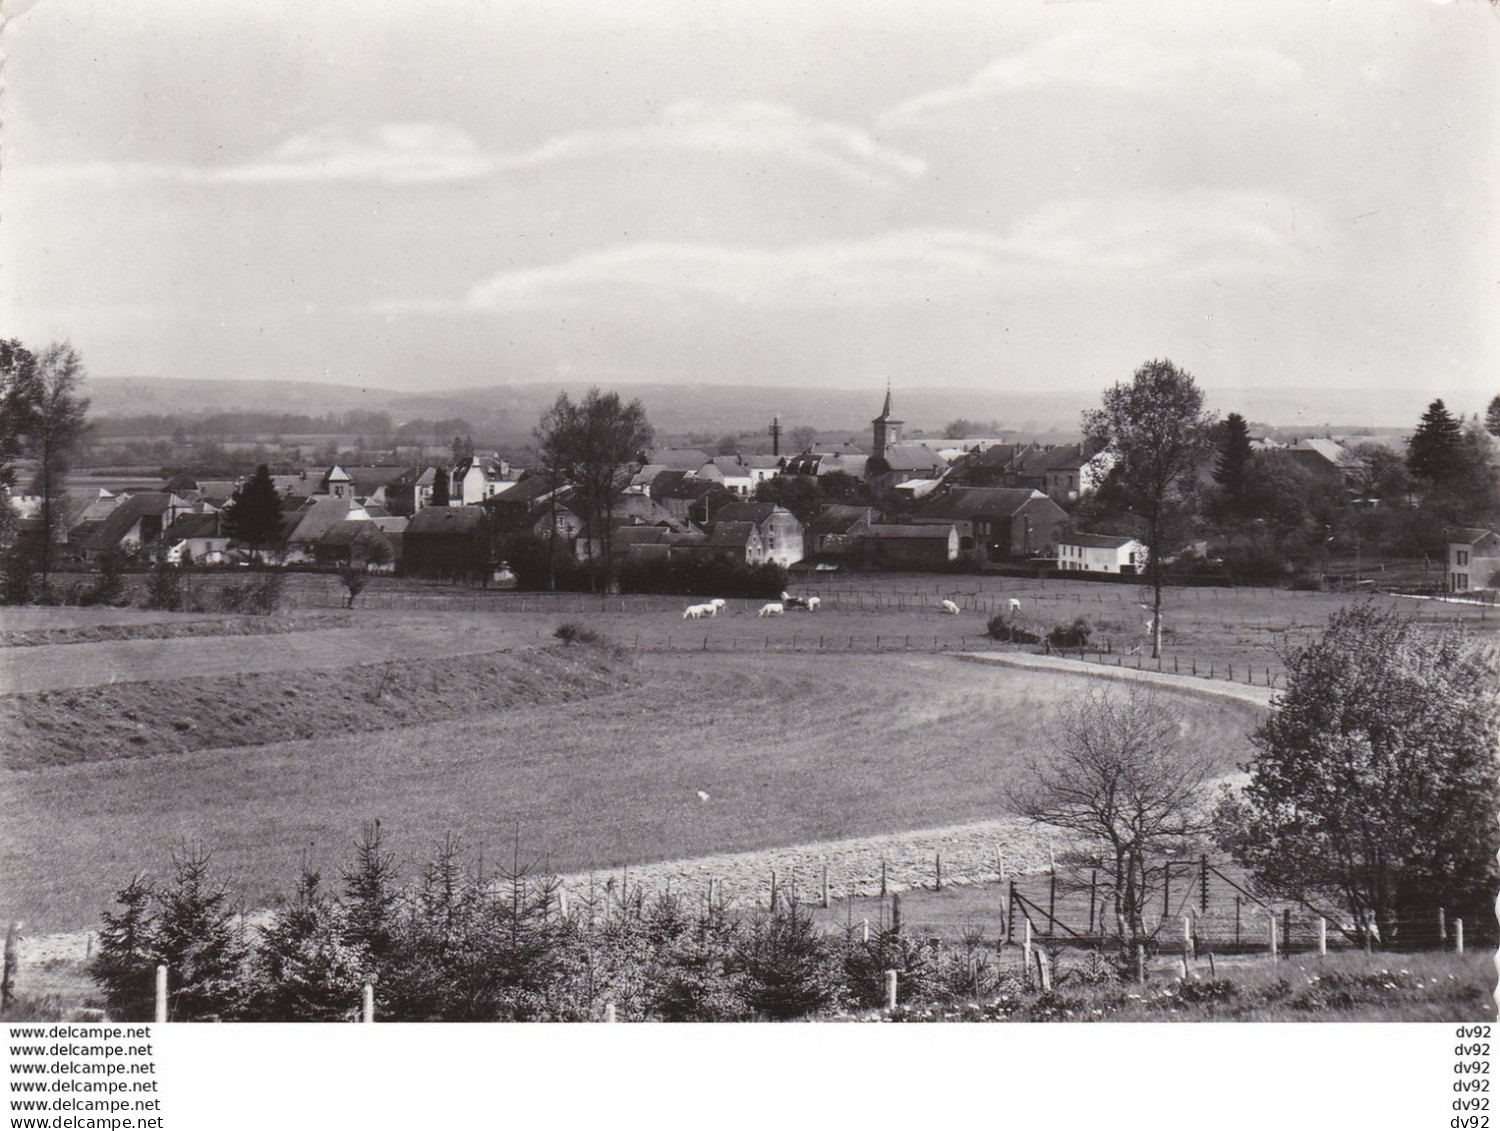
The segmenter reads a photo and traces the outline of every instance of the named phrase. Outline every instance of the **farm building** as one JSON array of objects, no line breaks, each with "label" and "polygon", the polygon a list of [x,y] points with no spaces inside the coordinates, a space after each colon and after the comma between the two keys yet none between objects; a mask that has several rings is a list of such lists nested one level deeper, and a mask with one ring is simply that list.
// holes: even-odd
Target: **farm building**
[{"label": "farm building", "polygon": [[1500,533],[1488,528],[1469,528],[1455,531],[1448,547],[1447,588],[1452,592],[1462,592],[1500,587]]},{"label": "farm building", "polygon": [[1147,547],[1137,539],[1128,536],[1100,535],[1082,533],[1059,538],[1056,544],[1057,569],[1066,572],[1086,572],[1128,575],[1137,574],[1143,569],[1147,558]]},{"label": "farm building", "polygon": [[143,492],[124,499],[91,530],[79,536],[76,543],[79,560],[93,560],[106,551],[117,550],[127,554],[134,554],[158,541],[179,515],[192,511],[192,504],[174,494],[162,492]]},{"label": "farm building", "polygon": [[960,558],[960,536],[955,525],[936,525],[877,524],[869,526],[859,537],[859,555],[861,564],[869,568],[897,570],[944,568]]},{"label": "farm building", "polygon": [[874,507],[848,504],[826,504],[808,526],[805,535],[808,553],[813,556],[827,556],[832,557],[852,554],[857,551],[859,539],[875,520],[876,512]]},{"label": "farm building", "polygon": [[786,568],[801,560],[805,555],[805,534],[803,524],[785,507],[770,502],[737,502],[720,507],[715,514],[715,524],[746,522],[753,523],[758,530],[763,549],[762,561],[771,562]]},{"label": "farm building", "polygon": [[961,555],[978,564],[1029,558],[1053,546],[1057,529],[1068,517],[1058,504],[1035,489],[954,487],[940,490],[929,497],[910,519],[911,523],[922,525],[953,525],[958,529]]},{"label": "farm building", "polygon": [[490,525],[486,509],[478,507],[440,507],[428,506],[411,518],[402,537],[403,571],[410,575],[446,577],[478,576],[486,567],[489,559],[489,539]]},{"label": "farm building", "polygon": [[216,564],[222,561],[231,538],[221,530],[221,517],[218,511],[208,510],[202,512],[181,514],[164,533],[163,540],[167,548],[166,561],[176,564],[191,562],[205,564]]}]

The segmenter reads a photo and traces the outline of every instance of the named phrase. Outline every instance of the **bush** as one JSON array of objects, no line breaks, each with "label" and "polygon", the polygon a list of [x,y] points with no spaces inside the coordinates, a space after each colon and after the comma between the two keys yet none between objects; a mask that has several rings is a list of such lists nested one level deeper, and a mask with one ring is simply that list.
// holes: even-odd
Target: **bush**
[{"label": "bush", "polygon": [[564,622],[555,629],[553,634],[555,638],[570,646],[576,643],[595,645],[603,642],[603,637],[597,631],[576,622]]},{"label": "bush", "polygon": [[987,622],[987,630],[990,637],[996,640],[1020,644],[1039,644],[1042,638],[1036,633],[1024,628],[1008,619],[1005,613],[997,613]]},{"label": "bush", "polygon": [[1057,625],[1049,633],[1047,639],[1054,648],[1083,648],[1087,646],[1092,632],[1092,627],[1081,615],[1068,625]]},{"label": "bush", "polygon": [[166,611],[180,611],[184,606],[184,594],[181,568],[166,561],[160,561],[152,569],[148,577],[145,605],[150,609]]},{"label": "bush", "polygon": [[17,548],[8,554],[0,562],[0,602],[9,605],[29,604],[38,596],[41,586],[37,566],[33,555]]}]

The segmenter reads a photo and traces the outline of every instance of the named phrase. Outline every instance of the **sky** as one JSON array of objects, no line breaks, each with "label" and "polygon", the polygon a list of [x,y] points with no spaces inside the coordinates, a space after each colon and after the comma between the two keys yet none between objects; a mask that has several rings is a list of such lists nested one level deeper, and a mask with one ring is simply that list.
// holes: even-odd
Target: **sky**
[{"label": "sky", "polygon": [[1192,372],[1204,387],[1429,388],[1460,409],[1480,410],[1500,388],[1500,16],[1488,0],[1189,0],[673,1],[400,0],[379,5],[331,0],[5,0],[3,130],[0,134],[0,334],[32,342],[70,338],[94,375],[301,380],[419,390],[513,382],[730,384],[918,390],[924,386],[1038,390],[1101,387],[1162,356]]}]

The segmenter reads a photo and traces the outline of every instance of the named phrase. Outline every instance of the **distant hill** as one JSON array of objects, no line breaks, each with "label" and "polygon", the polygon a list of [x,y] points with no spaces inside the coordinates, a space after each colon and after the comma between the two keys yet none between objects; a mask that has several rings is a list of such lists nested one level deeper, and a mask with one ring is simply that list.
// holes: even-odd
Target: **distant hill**
[{"label": "distant hill", "polygon": [[[235,410],[276,411],[314,415],[358,409],[389,412],[395,424],[417,418],[464,417],[488,435],[525,438],[561,388],[578,397],[587,387],[552,383],[512,384],[418,392],[309,382],[263,382],[125,377],[89,379],[87,390],[95,416],[176,413],[195,415]],[[851,438],[867,438],[870,420],[880,412],[885,387],[852,390],[803,387],[619,384],[610,387],[626,398],[639,398],[660,434],[763,434],[776,414],[785,429],[810,425],[825,433],[847,432]],[[1207,389],[1208,405],[1220,413],[1237,411],[1252,420],[1289,428],[1413,427],[1428,403],[1442,392],[1417,389],[1354,389],[1308,388]],[[1011,389],[899,388],[893,389],[893,410],[911,428],[937,434],[953,418],[998,422],[1004,430],[1029,434],[1077,432],[1080,412],[1098,403],[1099,390],[1061,389],[1044,393]],[[1482,411],[1455,395],[1448,403],[1455,412]]]}]

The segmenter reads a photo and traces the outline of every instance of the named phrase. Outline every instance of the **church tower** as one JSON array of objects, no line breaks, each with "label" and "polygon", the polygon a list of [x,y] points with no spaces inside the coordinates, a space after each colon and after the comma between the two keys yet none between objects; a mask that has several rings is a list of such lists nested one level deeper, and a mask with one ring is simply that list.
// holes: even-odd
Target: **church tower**
[{"label": "church tower", "polygon": [[888,448],[900,441],[903,421],[892,416],[890,387],[888,382],[882,414],[873,420],[873,447],[872,456],[884,459],[888,458]]}]

